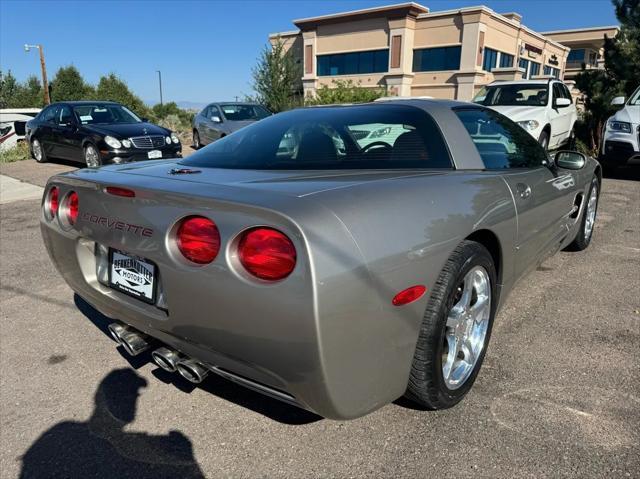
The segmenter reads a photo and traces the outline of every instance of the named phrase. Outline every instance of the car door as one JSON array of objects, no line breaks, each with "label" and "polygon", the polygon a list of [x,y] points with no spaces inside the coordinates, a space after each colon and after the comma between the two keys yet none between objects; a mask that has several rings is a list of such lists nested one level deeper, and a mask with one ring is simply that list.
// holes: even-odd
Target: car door
[{"label": "car door", "polygon": [[222,133],[221,125],[224,122],[222,113],[217,105],[211,105],[210,111],[208,119],[210,135],[210,142],[215,141],[221,137]]},{"label": "car door", "polygon": [[[572,110],[567,106],[562,107],[556,104],[557,99],[567,97],[561,83],[555,81],[552,85],[552,99],[550,115],[551,135],[549,147],[551,148],[556,147],[565,141],[569,134]],[[572,101],[572,100],[569,94],[569,100]]]},{"label": "car door", "polygon": [[56,157],[56,152],[54,132],[54,127],[59,111],[59,105],[51,105],[42,112],[42,116],[40,119],[40,125],[38,126],[37,137],[45,153],[49,157]]},{"label": "car door", "polygon": [[207,106],[197,115],[195,125],[199,135],[201,144],[204,145],[209,143],[208,136],[208,127],[207,122],[210,106]]},{"label": "car door", "polygon": [[574,211],[573,207],[577,186],[577,180],[574,172],[560,171],[550,165],[551,161],[546,152],[526,131],[510,120],[494,111],[482,109],[469,109],[457,112],[478,150],[487,170],[498,170],[511,191],[517,214],[518,223],[516,254],[516,276],[523,275],[556,251],[568,233],[569,217]]},{"label": "car door", "polygon": [[82,161],[82,138],[72,110],[69,105],[61,105],[58,112],[56,121],[52,128],[53,132],[53,139],[55,146],[57,157],[75,161]]}]

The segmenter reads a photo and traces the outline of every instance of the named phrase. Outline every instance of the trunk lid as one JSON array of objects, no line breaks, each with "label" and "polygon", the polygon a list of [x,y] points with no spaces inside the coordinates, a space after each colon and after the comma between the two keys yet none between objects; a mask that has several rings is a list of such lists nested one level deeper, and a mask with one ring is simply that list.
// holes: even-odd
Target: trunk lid
[{"label": "trunk lid", "polygon": [[151,178],[163,179],[200,184],[235,187],[278,193],[298,197],[303,197],[334,189],[350,187],[366,182],[387,180],[395,178],[417,176],[426,173],[407,170],[259,170],[189,167],[182,165],[175,161],[164,161],[160,162],[146,162],[106,166],[101,171],[130,175],[131,183],[135,183],[134,176],[143,182]]}]

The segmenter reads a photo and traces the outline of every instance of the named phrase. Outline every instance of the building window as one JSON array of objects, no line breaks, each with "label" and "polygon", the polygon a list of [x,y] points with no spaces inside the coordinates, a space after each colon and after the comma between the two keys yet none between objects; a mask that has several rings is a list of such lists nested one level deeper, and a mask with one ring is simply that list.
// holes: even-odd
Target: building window
[{"label": "building window", "polygon": [[512,67],[513,65],[514,56],[489,48],[484,48],[483,70],[491,72],[498,64],[500,68]]},{"label": "building window", "polygon": [[340,54],[322,55],[317,55],[317,75],[322,76],[347,75],[387,72],[389,61],[389,49],[381,50],[357,52]]},{"label": "building window", "polygon": [[523,78],[528,78],[528,72],[529,64],[529,60],[528,60],[521,58],[519,60],[519,65],[518,63],[519,68],[525,69],[524,70],[523,74]]},{"label": "building window", "polygon": [[453,46],[451,47],[443,47],[424,49],[420,49],[414,50],[413,57],[413,71],[416,72],[436,71],[457,70],[460,68],[461,46]]},{"label": "building window", "polygon": [[544,75],[550,75],[554,77],[555,78],[559,78],[559,69],[551,66],[545,65],[544,68]]},{"label": "building window", "polygon": [[495,68],[497,64],[498,52],[495,50],[485,47],[484,50],[483,66],[483,70],[490,72],[494,68]]},{"label": "building window", "polygon": [[528,77],[529,78],[530,78],[536,75],[539,75],[540,69],[540,64],[535,62],[530,62],[530,73]]},{"label": "building window", "polygon": [[573,48],[569,53],[567,58],[567,62],[583,63],[585,56],[585,49],[577,49],[573,50]]},{"label": "building window", "polygon": [[514,57],[514,56],[509,54],[503,53],[501,52],[500,56],[500,60],[499,64],[501,68],[508,68],[513,67]]}]

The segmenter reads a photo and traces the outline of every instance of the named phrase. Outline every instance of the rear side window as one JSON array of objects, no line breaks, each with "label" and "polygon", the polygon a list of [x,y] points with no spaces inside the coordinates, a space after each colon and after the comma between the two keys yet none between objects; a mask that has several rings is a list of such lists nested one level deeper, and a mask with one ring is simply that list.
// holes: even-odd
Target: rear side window
[{"label": "rear side window", "polygon": [[469,134],[481,157],[487,169],[535,168],[544,165],[548,161],[546,152],[531,135],[522,128],[507,118],[492,110],[476,109],[456,109],[455,112]]},{"label": "rear side window", "polygon": [[40,120],[44,122],[51,123],[55,122],[57,119],[58,114],[60,109],[59,105],[52,105],[43,111],[41,114]]},{"label": "rear side window", "polygon": [[403,169],[426,168],[452,168],[451,160],[440,130],[431,116],[421,109],[405,105],[378,104],[347,107],[326,107],[302,109],[281,113],[262,120],[219,140],[180,162],[190,166],[219,168],[272,170],[277,169],[314,169],[318,170],[337,169]]}]

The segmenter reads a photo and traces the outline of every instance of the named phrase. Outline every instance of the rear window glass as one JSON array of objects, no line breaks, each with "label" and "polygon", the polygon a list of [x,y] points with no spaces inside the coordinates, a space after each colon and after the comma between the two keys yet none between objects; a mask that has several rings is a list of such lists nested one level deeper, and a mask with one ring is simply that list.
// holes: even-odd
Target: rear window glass
[{"label": "rear window glass", "polygon": [[411,106],[386,104],[345,107],[328,107],[299,109],[272,116],[238,131],[215,142],[179,163],[190,166],[219,168],[272,170],[277,169],[380,169],[451,168],[452,164],[443,138],[434,120],[423,110]]}]

